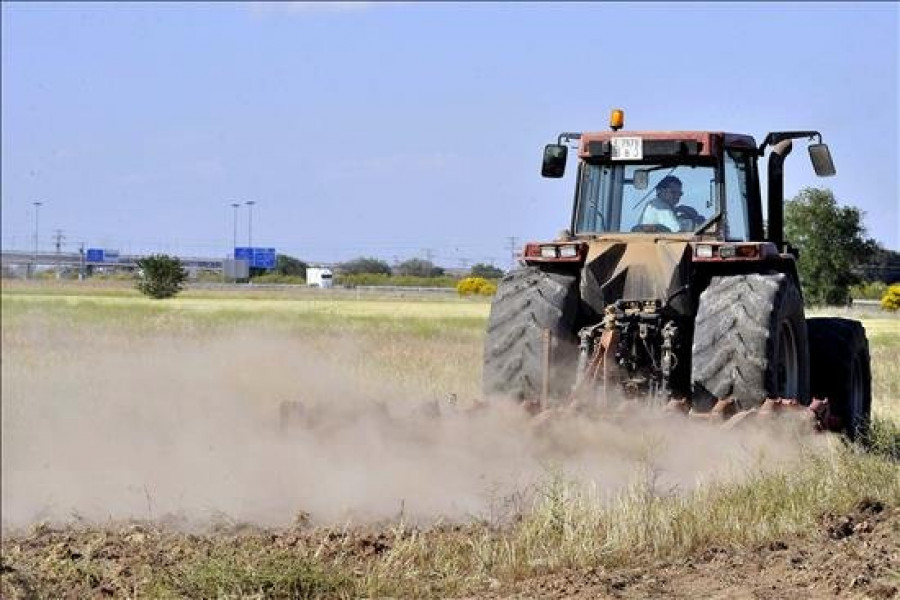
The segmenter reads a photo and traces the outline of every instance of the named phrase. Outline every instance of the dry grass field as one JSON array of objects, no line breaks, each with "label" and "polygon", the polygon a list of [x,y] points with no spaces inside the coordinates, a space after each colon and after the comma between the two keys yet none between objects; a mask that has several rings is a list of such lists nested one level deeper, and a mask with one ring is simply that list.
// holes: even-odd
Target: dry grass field
[{"label": "dry grass field", "polygon": [[[4,284],[2,299],[2,597],[275,597],[772,597],[893,597],[900,591],[900,472],[896,458],[900,422],[900,319],[878,312],[860,314],[872,347],[877,447],[864,452],[833,437],[783,427],[731,432],[648,414],[607,423],[565,419],[538,426],[513,409],[467,412],[479,394],[482,333],[490,305],[478,300],[253,290],[191,290],[172,300],[154,303],[121,286]],[[306,427],[284,431],[277,410],[284,400],[300,400],[310,411]]]}]

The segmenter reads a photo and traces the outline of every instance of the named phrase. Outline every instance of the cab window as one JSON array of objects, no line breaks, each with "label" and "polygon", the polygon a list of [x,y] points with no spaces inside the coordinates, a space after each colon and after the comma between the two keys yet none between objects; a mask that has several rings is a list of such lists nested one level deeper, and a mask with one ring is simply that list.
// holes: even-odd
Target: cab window
[{"label": "cab window", "polygon": [[749,240],[748,214],[748,196],[747,177],[749,162],[749,158],[746,151],[739,151],[727,149],[725,154],[724,169],[724,175],[726,202],[726,210],[723,229],[725,239],[731,241],[744,241]]},{"label": "cab window", "polygon": [[[711,164],[658,164],[637,163],[596,164],[585,163],[580,174],[579,196],[575,216],[575,233],[636,232],[655,217],[668,223],[666,230],[674,232],[692,232],[717,212],[719,203],[717,198],[715,180],[715,167]],[[660,187],[672,187],[668,192],[661,191]]]}]

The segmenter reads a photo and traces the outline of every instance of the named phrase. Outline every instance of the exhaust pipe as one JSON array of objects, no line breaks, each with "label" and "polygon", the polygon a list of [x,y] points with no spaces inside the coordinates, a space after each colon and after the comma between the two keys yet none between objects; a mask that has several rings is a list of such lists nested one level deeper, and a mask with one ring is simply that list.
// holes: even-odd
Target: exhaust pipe
[{"label": "exhaust pipe", "polygon": [[784,176],[783,164],[785,159],[790,153],[792,149],[792,142],[789,138],[772,145],[768,165],[768,206],[767,239],[776,245],[780,252],[784,251],[784,220],[783,216],[784,208]]}]

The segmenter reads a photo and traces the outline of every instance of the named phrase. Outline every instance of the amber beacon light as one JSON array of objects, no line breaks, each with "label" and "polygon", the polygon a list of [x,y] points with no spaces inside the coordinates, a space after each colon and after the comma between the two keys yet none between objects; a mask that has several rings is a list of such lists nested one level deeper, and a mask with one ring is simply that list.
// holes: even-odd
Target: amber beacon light
[{"label": "amber beacon light", "polygon": [[624,127],[624,111],[621,109],[612,109],[610,117],[610,126],[613,131],[617,131]]}]

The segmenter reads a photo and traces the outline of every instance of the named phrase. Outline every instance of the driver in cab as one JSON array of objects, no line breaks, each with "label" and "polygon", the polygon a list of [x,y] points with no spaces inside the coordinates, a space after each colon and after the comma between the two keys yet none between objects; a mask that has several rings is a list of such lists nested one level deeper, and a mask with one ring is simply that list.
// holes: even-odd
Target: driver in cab
[{"label": "driver in cab", "polygon": [[645,206],[640,218],[640,226],[645,226],[659,230],[673,232],[693,231],[704,219],[691,207],[678,205],[683,195],[682,182],[678,177],[667,175],[656,185],[656,197]]}]

